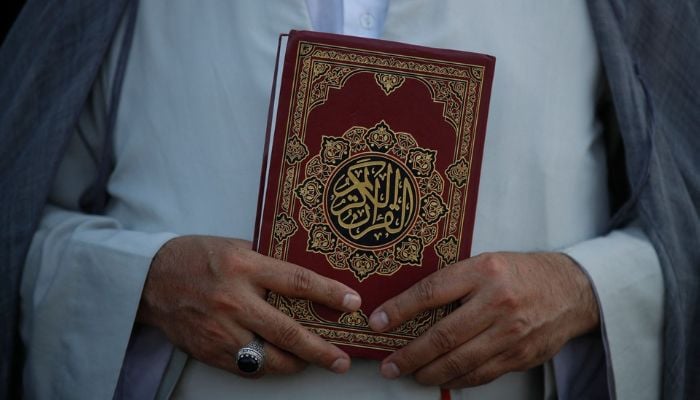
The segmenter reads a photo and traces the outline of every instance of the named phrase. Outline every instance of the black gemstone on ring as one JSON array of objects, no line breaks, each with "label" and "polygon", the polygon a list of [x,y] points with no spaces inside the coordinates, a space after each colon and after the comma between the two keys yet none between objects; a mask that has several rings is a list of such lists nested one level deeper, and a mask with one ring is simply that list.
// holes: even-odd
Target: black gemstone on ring
[{"label": "black gemstone on ring", "polygon": [[248,373],[254,373],[258,371],[259,367],[259,363],[258,358],[254,356],[249,354],[242,354],[237,360],[237,365],[239,369],[243,372]]}]

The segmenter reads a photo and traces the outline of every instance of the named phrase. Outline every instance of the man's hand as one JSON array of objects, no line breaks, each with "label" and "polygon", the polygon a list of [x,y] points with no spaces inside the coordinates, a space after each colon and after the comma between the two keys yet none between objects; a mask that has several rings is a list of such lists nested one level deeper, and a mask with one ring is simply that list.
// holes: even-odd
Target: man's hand
[{"label": "man's hand", "polygon": [[174,344],[195,358],[210,365],[239,374],[236,364],[237,351],[252,340],[254,333],[265,339],[266,359],[262,373],[292,373],[303,369],[308,361],[338,373],[346,372],[351,364],[347,354],[307,330],[265,301],[266,291],[271,290],[287,296],[308,299],[342,311],[353,311],[359,308],[361,300],[357,293],[343,284],[318,275],[307,269],[258,254],[251,250],[250,242],[218,237],[194,236],[182,236],[169,241],[159,251],[153,261],[146,281],[137,318],[139,322],[160,328]]},{"label": "man's hand", "polygon": [[592,330],[599,325],[598,309],[589,280],[575,263],[565,255],[558,253],[491,253],[464,260],[431,275],[401,294],[389,300],[376,309],[370,317],[370,326],[377,331],[386,331],[396,327],[419,312],[459,300],[462,305],[404,348],[393,353],[382,362],[381,373],[388,379],[407,374],[413,374],[418,382],[428,385],[439,385],[445,388],[458,388],[485,384],[508,372],[525,370],[541,364],[555,355],[568,340]]}]

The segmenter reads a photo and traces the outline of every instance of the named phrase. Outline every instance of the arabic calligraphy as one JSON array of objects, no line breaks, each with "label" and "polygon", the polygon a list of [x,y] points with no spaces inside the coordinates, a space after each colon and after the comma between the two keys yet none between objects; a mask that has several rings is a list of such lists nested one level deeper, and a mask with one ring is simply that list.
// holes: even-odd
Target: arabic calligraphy
[{"label": "arabic calligraphy", "polygon": [[358,247],[377,248],[389,245],[403,238],[415,221],[418,192],[412,176],[400,162],[386,155],[378,153],[364,153],[351,158],[337,168],[330,181],[326,196],[326,211],[332,226],[338,235]]},{"label": "arabic calligraphy", "polygon": [[422,267],[424,250],[438,239],[438,224],[448,213],[449,207],[442,199],[445,181],[435,167],[438,153],[433,149],[420,147],[410,133],[394,131],[384,119],[369,127],[352,126],[340,136],[323,135],[318,153],[301,162],[306,177],[293,191],[300,206],[298,220],[307,234],[306,251],[323,254],[333,269],[350,271],[359,283],[374,275],[391,276],[406,266]]}]

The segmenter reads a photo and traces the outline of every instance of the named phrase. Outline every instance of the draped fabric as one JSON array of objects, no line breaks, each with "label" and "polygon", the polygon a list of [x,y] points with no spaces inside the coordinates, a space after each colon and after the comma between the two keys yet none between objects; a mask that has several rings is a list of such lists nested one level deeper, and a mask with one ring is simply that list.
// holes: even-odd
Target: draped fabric
[{"label": "draped fabric", "polygon": [[698,243],[700,233],[700,3],[693,0],[629,0],[588,0],[600,51],[611,90],[615,111],[625,148],[628,176],[631,186],[631,198],[618,214],[617,223],[637,213],[657,252],[663,269],[665,286],[664,380],[663,388],[664,399],[700,398],[700,324],[700,247]]},{"label": "draped fabric", "polygon": [[28,1],[0,49],[0,278],[0,318],[2,325],[0,332],[0,398],[18,398],[21,385],[21,347],[18,332],[19,283],[26,253],[48,195],[52,180],[64,150],[121,18],[128,0],[108,0],[104,1]]},{"label": "draped fabric", "polygon": [[[657,250],[663,268],[666,288],[664,398],[672,399],[700,397],[700,382],[693,378],[700,376],[700,309],[700,248],[697,244],[700,233],[700,171],[697,160],[700,155],[700,52],[700,4],[694,0],[587,0],[613,99],[615,113],[624,144],[631,196],[613,220],[617,225],[637,215]],[[0,319],[4,322],[0,334],[0,398],[17,398],[21,379],[21,348],[17,331],[19,284],[25,256],[44,204],[57,166],[129,0],[95,0],[91,1],[54,2],[28,1],[0,50],[0,277]]]}]

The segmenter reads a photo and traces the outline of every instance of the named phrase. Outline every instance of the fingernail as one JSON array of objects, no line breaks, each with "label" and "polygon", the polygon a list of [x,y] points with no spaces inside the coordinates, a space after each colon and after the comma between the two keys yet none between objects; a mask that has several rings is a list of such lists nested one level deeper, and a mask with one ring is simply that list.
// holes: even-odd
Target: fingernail
[{"label": "fingernail", "polygon": [[359,309],[359,308],[361,304],[361,299],[357,294],[351,293],[349,293],[344,296],[343,303],[343,307],[344,307],[349,310],[354,310],[352,311]]},{"label": "fingernail", "polygon": [[336,359],[331,366],[331,370],[336,373],[340,374],[345,372],[349,369],[350,363],[349,359],[341,357],[341,358]]},{"label": "fingernail", "polygon": [[400,372],[398,368],[395,363],[391,362],[389,362],[382,365],[380,371],[383,377],[387,379],[394,379],[399,377],[400,376]]},{"label": "fingernail", "polygon": [[384,329],[389,323],[387,314],[383,311],[376,311],[371,314],[369,321],[369,324],[372,329],[376,331],[380,331]]}]

